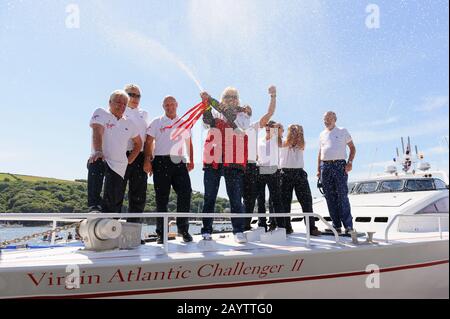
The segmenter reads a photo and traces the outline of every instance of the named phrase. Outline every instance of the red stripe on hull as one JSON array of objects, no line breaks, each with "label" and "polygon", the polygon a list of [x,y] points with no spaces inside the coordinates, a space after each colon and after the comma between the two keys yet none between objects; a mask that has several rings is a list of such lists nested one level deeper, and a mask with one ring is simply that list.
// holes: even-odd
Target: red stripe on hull
[{"label": "red stripe on hull", "polygon": [[[260,285],[296,282],[318,280],[366,275],[370,274],[365,271],[359,271],[354,272],[314,276],[296,278],[276,279],[263,281],[243,282],[224,284],[216,284],[197,286],[192,286],[173,288],[167,288],[136,291],[128,291],[104,293],[86,294],[63,296],[50,296],[30,297],[26,297],[23,299],[68,299],[91,298],[113,297],[150,294],[167,293],[198,290],[213,289],[227,288]],[[448,264],[450,260],[442,260],[433,262],[411,265],[380,269],[380,273],[398,271],[419,268],[430,267],[443,264]]]}]

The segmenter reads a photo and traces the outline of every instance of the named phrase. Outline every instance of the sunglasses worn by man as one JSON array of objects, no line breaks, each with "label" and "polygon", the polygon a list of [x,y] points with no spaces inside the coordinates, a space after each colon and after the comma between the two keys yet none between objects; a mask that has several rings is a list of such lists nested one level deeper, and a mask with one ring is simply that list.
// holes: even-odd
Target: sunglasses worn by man
[{"label": "sunglasses worn by man", "polygon": [[130,96],[128,97],[135,98],[141,98],[141,95],[140,94],[132,93],[126,93]]}]

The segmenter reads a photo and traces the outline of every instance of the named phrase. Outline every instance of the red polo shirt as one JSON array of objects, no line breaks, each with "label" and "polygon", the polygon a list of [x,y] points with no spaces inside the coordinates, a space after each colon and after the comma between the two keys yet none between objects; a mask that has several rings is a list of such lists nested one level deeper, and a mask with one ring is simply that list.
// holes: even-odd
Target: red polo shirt
[{"label": "red polo shirt", "polygon": [[236,164],[244,169],[246,166],[248,155],[248,138],[246,134],[241,134],[235,133],[233,129],[226,121],[219,119],[215,119],[215,128],[211,128],[208,132],[208,135],[205,141],[203,161],[205,165],[212,165],[213,168],[217,169],[222,162],[224,166],[230,166],[230,164]]}]

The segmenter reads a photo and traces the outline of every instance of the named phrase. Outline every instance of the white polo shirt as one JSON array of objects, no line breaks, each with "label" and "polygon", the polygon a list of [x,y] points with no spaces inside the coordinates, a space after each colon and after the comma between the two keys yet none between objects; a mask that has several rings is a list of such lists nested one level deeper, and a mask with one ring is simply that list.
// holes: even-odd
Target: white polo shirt
[{"label": "white polo shirt", "polygon": [[273,166],[279,167],[279,152],[278,137],[276,133],[267,141],[265,137],[259,138],[258,145],[258,159],[257,164],[261,167],[275,167]]},{"label": "white polo shirt", "polygon": [[257,161],[258,147],[258,140],[260,128],[260,123],[258,120],[257,122],[250,124],[249,128],[245,131],[248,138],[248,162],[252,163],[256,163]]},{"label": "white polo shirt", "polygon": [[297,169],[304,168],[304,163],[303,150],[302,150],[297,147],[284,147],[280,148],[280,168],[290,168]]},{"label": "white polo shirt", "polygon": [[179,118],[178,116],[172,120],[165,115],[159,117],[152,120],[147,130],[147,134],[155,139],[154,156],[186,156],[185,147],[185,140],[191,137],[191,130],[184,130],[175,140],[172,135],[176,132],[177,128],[166,129],[165,127],[173,125]]},{"label": "white polo shirt", "polygon": [[236,118],[234,122],[238,128],[242,129],[240,130],[245,130],[249,129],[250,125],[250,117],[247,113],[243,112],[239,112],[238,114],[237,112]]},{"label": "white polo shirt", "polygon": [[[144,143],[146,139],[146,132],[148,127],[150,123],[147,112],[139,108],[131,109],[133,108],[127,107],[124,114],[125,117],[133,122],[137,128],[142,141],[142,145],[141,152],[143,151],[144,147]],[[134,145],[132,140],[130,140],[127,147],[128,151],[132,150]]]},{"label": "white polo shirt", "polygon": [[326,128],[320,135],[320,141],[321,159],[322,161],[339,160],[346,160],[347,156],[346,147],[348,143],[352,141],[352,137],[347,130],[348,129],[335,127],[330,131]]},{"label": "white polo shirt", "polygon": [[102,142],[102,148],[105,160],[111,169],[123,178],[128,164],[126,153],[129,140],[138,136],[139,136],[138,129],[132,121],[123,117],[119,120],[108,110],[98,108],[94,112],[90,122],[91,128],[93,124],[101,124],[104,128],[104,132]]}]

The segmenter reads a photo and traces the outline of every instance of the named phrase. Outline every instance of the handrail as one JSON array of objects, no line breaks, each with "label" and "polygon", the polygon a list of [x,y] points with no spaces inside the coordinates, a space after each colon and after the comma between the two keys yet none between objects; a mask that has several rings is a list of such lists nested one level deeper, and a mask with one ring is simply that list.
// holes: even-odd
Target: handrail
[{"label": "handrail", "polygon": [[0,213],[0,220],[44,220],[41,218],[50,218],[45,220],[56,222],[57,221],[73,219],[102,218],[164,218],[164,235],[163,242],[165,251],[168,252],[168,219],[171,217],[179,217],[214,218],[235,218],[258,217],[306,217],[306,233],[307,239],[306,246],[310,247],[310,240],[309,217],[317,217],[332,231],[335,237],[336,244],[340,244],[340,240],[339,235],[334,227],[325,220],[321,215],[314,213],[285,213],[273,214],[267,213],[263,214],[255,213],[252,214],[244,213],[173,213],[149,212],[151,213],[51,213],[47,214],[31,213]]},{"label": "handrail", "polygon": [[407,214],[398,214],[394,216],[391,220],[391,221],[386,228],[385,233],[385,242],[388,243],[389,241],[388,234],[390,229],[394,223],[398,218],[399,217],[428,217],[437,218],[438,220],[438,224],[440,236],[440,239],[443,239],[442,232],[441,222],[441,218],[449,218],[449,214],[438,214],[432,213],[434,214],[411,214],[413,215]]}]

